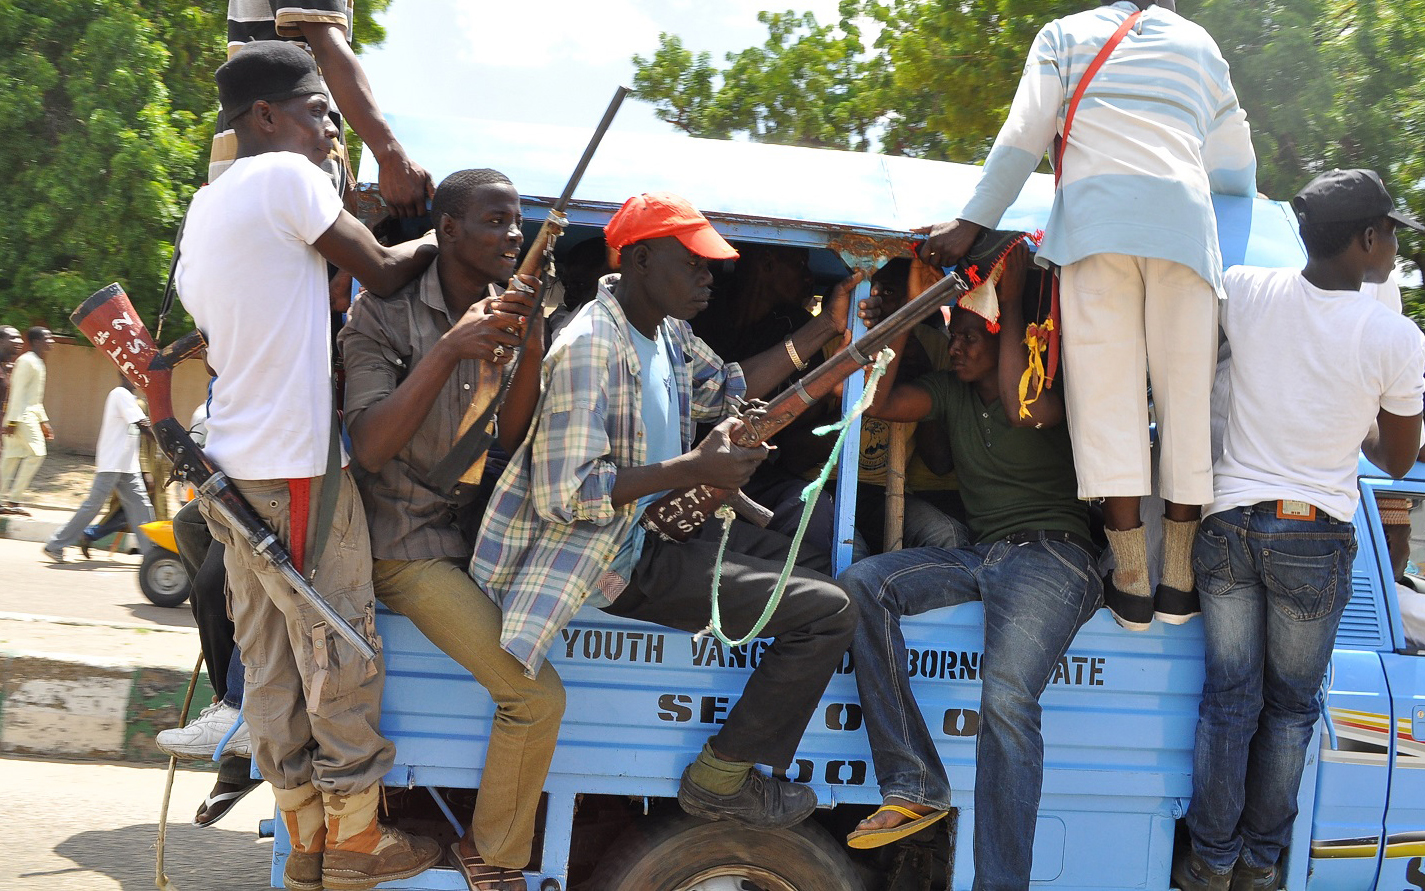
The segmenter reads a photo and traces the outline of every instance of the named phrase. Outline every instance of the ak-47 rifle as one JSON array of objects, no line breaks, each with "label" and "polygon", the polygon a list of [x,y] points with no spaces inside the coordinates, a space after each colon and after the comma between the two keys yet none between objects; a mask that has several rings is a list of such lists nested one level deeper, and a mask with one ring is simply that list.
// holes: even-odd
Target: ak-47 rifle
[{"label": "ak-47 rifle", "polygon": [[[951,304],[973,288],[961,271],[973,282],[978,282],[981,268],[987,271],[1026,235],[1019,232],[987,231],[981,236],[960,268],[946,275],[790,387],[768,402],[753,400],[739,405],[738,416],[742,423],[732,438],[736,444],[747,448],[766,441],[831,392],[850,375],[873,362],[878,352],[942,305]],[[724,503],[735,498],[745,498],[739,491],[704,485],[669,493],[645,509],[642,525],[670,541],[685,542]]]},{"label": "ak-47 rifle", "polygon": [[[429,473],[428,482],[437,490],[458,498],[479,483],[484,467],[485,455],[494,437],[492,421],[504,400],[521,354],[528,345],[535,326],[525,323],[520,351],[505,369],[488,363],[480,362],[471,401],[458,428],[457,439],[451,450]],[[525,255],[516,275],[537,277],[551,260],[555,243],[568,224],[565,211],[586,169],[629,89],[620,85],[616,91],[567,184],[553,206]],[[542,294],[540,304],[529,318],[536,323],[542,322],[544,310]]]},{"label": "ak-47 rifle", "polygon": [[327,624],[355,648],[368,663],[377,657],[373,646],[335,610],[295,567],[290,551],[193,440],[174,416],[171,398],[172,369],[182,361],[199,354],[206,344],[200,331],[192,331],[160,351],[120,284],[114,283],[96,292],[70,316],[75,325],[102,351],[114,361],[123,375],[146,395],[154,437],[173,464],[173,477],[188,482],[245,537],[256,553],[272,564],[303,598],[322,615]]}]

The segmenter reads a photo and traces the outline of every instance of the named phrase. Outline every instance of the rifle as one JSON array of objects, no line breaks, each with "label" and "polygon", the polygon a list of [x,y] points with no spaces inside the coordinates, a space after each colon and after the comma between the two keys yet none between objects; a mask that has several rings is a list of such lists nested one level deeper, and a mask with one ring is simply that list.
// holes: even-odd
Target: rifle
[{"label": "rifle", "polygon": [[173,478],[187,481],[247,540],[257,554],[267,560],[316,611],[369,662],[377,658],[373,646],[332,607],[294,566],[291,554],[275,532],[266,525],[223,473],[193,441],[174,416],[171,398],[172,369],[182,361],[199,354],[206,345],[201,331],[190,332],[160,351],[120,284],[113,283],[96,292],[71,314],[71,321],[102,351],[114,361],[121,373],[147,396],[153,435],[173,465]]},{"label": "rifle", "polygon": [[[479,363],[472,398],[458,428],[456,441],[451,450],[430,472],[428,479],[433,488],[459,498],[470,493],[479,482],[484,468],[485,455],[494,438],[491,421],[503,402],[519,360],[529,343],[534,326],[525,323],[519,352],[506,369],[484,362]],[[516,275],[537,276],[551,259],[555,243],[569,223],[565,211],[586,169],[629,89],[620,85],[603,115],[563,191],[554,204],[526,253]],[[542,294],[540,304],[529,319],[542,324],[545,309]]]},{"label": "rifle", "polygon": [[[768,402],[753,400],[737,405],[737,415],[742,423],[733,439],[739,446],[750,447],[766,441],[827,395],[854,372],[872,363],[877,353],[939,307],[958,300],[981,280],[981,270],[988,271],[1025,237],[1025,233],[988,230],[982,234],[959,267],[925,289],[917,297],[879,322],[875,327]],[[670,541],[685,542],[726,501],[746,498],[738,491],[704,485],[677,492],[670,492],[644,510],[643,526]]]}]

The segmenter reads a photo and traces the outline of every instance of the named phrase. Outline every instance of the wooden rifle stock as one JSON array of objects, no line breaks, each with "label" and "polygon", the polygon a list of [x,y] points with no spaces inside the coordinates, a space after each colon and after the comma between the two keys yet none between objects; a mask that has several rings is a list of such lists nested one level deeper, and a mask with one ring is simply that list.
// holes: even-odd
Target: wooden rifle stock
[{"label": "wooden rifle stock", "polygon": [[[459,487],[473,487],[479,483],[484,468],[486,452],[494,437],[491,428],[494,415],[499,409],[522,354],[528,346],[534,327],[528,323],[524,325],[519,354],[504,368],[484,361],[479,364],[472,398],[458,427],[456,441],[451,450],[430,472],[428,482],[438,491],[452,493]],[[552,255],[554,245],[568,224],[565,212],[576,188],[629,90],[620,85],[595,130],[564,190],[554,204],[527,252],[516,274],[538,277]],[[540,302],[528,320],[534,323],[543,323],[545,294],[541,294]]]},{"label": "wooden rifle stock", "polygon": [[[856,371],[873,362],[877,353],[939,307],[957,298],[969,289],[958,273],[952,272],[932,285],[911,301],[884,319],[865,334],[767,403],[753,402],[738,411],[742,423],[733,438],[737,445],[748,447],[762,443],[787,426]],[[721,505],[740,493],[735,490],[699,486],[687,490],[671,492],[647,508],[642,519],[645,527],[672,541],[685,542]]]}]

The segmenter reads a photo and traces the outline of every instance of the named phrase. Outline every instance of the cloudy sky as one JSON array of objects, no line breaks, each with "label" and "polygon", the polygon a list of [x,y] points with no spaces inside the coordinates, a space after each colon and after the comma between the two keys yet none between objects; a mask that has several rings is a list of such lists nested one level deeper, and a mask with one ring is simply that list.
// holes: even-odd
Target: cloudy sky
[{"label": "cloudy sky", "polygon": [[[726,53],[765,41],[767,29],[756,20],[758,10],[780,6],[775,0],[519,0],[395,0],[382,20],[389,34],[383,47],[365,52],[362,59],[383,110],[396,114],[447,115],[592,127],[619,84],[631,86],[634,53],[649,57],[656,51],[660,31],[679,35],[690,51],[709,51],[718,64]],[[628,102],[620,111],[614,130],[671,133],[644,102]],[[812,10],[823,23],[837,20],[837,0],[794,0],[786,5],[798,12]]]}]

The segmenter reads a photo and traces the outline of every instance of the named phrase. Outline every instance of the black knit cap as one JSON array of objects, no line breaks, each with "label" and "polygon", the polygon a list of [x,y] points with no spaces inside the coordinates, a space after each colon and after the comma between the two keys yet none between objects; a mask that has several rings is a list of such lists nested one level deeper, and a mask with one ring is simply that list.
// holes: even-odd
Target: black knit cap
[{"label": "black knit cap", "polygon": [[1377,173],[1368,169],[1333,169],[1317,176],[1292,199],[1292,205],[1300,221],[1312,224],[1355,221],[1388,216],[1397,223],[1419,231],[1425,231],[1425,227],[1416,218],[1397,209],[1391,196]]},{"label": "black knit cap", "polygon": [[215,77],[219,90],[219,99],[226,118],[231,120],[248,111],[256,100],[278,102],[315,93],[326,93],[314,59],[308,53],[289,42],[271,40],[249,43],[216,70]]}]

